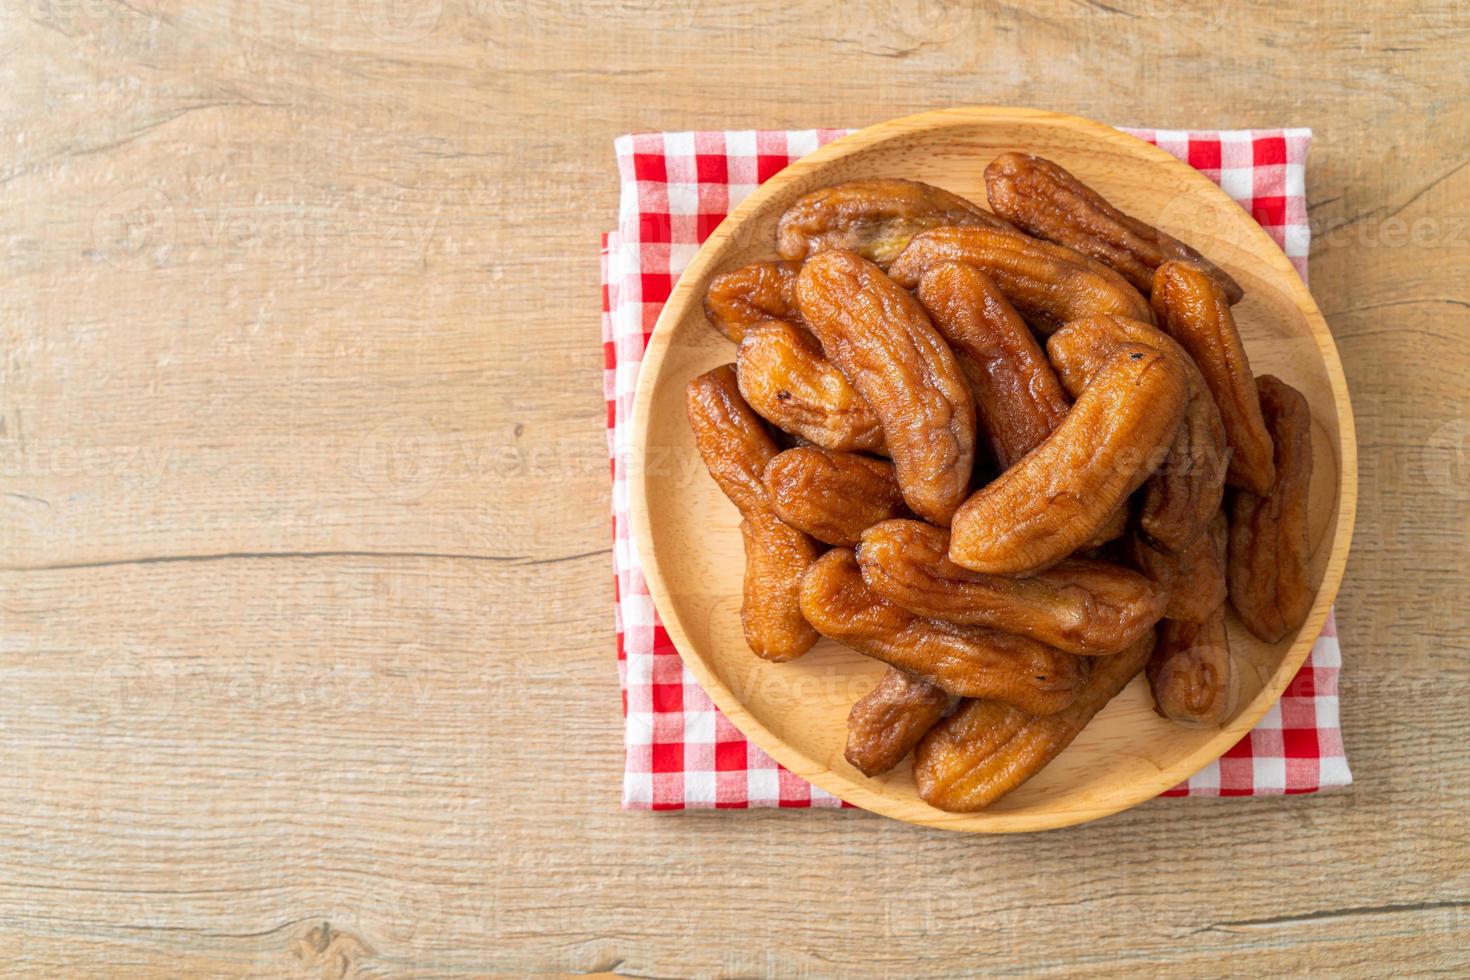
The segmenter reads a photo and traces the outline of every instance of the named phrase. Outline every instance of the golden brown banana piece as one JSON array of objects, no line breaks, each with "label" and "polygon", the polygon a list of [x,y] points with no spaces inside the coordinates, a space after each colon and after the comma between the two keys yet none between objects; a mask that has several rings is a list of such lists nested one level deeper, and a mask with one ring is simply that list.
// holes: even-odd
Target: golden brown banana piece
[{"label": "golden brown banana piece", "polygon": [[883,431],[875,412],[835,366],[824,357],[814,337],[807,330],[782,320],[767,320],[747,326],[737,352],[737,372],[740,391],[757,413],[781,430],[831,450],[883,452]]},{"label": "golden brown banana piece", "polygon": [[947,524],[969,488],[975,448],[975,414],[972,394],[952,351],[935,330],[917,301],[872,263],[846,250],[827,250],[807,259],[799,276],[798,295],[804,317],[830,359],[870,404],[882,424],[886,449],[893,460],[906,504],[916,513],[937,524]]},{"label": "golden brown banana piece", "polygon": [[1168,619],[1197,623],[1203,622],[1226,599],[1226,564],[1227,520],[1223,513],[1217,513],[1207,533],[1200,535],[1182,554],[1161,550],[1143,536],[1135,534],[1129,541],[1129,558],[1135,566],[1168,596],[1168,603],[1163,615]]},{"label": "golden brown banana piece", "polygon": [[1272,445],[1262,415],[1249,362],[1224,290],[1207,273],[1187,263],[1167,262],[1156,271],[1151,302],[1160,328],[1176,340],[1194,360],[1218,407],[1232,454],[1227,469],[1227,482],[1262,497],[1269,493],[1273,480]]},{"label": "golden brown banana piece", "polygon": [[1310,612],[1313,596],[1309,578],[1310,541],[1307,509],[1313,464],[1310,409],[1302,393],[1269,374],[1258,379],[1261,406],[1275,446],[1274,465],[1276,480],[1266,498],[1241,491],[1235,495],[1232,504],[1227,568],[1230,600],[1248,629],[1261,640],[1274,643],[1299,630]]},{"label": "golden brown banana piece", "polygon": [[864,654],[917,675],[955,695],[991,698],[1039,715],[1059,711],[1071,703],[1087,677],[1086,661],[1031,640],[977,627],[960,626],[917,617],[878,596],[865,585],[851,549],[841,548],[828,552],[810,566],[802,580],[801,609],[804,616],[819,632]]},{"label": "golden brown banana piece", "polygon": [[1031,778],[1067,747],[1095,715],[1143,669],[1153,649],[1155,638],[1152,630],[1123,652],[1091,660],[1090,676],[1076,700],[1063,711],[1041,718],[993,700],[964,701],[956,712],[936,725],[917,747],[913,774],[921,799],[933,806],[951,812],[974,812],[989,806]]},{"label": "golden brown banana piece", "polygon": [[769,511],[753,510],[745,515],[740,525],[746,558],[741,617],[745,640],[756,655],[769,661],[784,662],[800,656],[815,644],[818,635],[801,614],[799,596],[801,579],[807,569],[818,557],[819,548],[809,535],[786,524]]},{"label": "golden brown banana piece", "polygon": [[855,546],[864,529],[905,512],[893,466],[885,461],[850,453],[833,452],[815,447],[799,447],[784,451],[768,463],[763,478],[774,510],[783,521],[830,545]]},{"label": "golden brown banana piece", "polygon": [[1179,552],[1188,547],[1208,525],[1221,506],[1228,454],[1225,432],[1216,404],[1192,359],[1175,340],[1149,324],[1114,316],[1099,316],[1071,322],[1047,340],[1047,350],[1068,392],[1079,394],[1118,344],[1131,342],[1147,345],[1175,357],[1187,376],[1189,392],[1182,423],[1162,466],[1145,483],[1139,513],[1139,526],[1148,537],[1168,551]]},{"label": "golden brown banana piece", "polygon": [[1097,314],[1116,314],[1152,323],[1153,316],[1147,300],[1116,271],[1097,261],[1072,250],[1019,233],[980,227],[941,227],[916,235],[889,270],[894,280],[906,288],[915,288],[925,272],[942,264],[955,262],[976,266],[992,278],[1019,313],[1038,330],[1048,334],[1071,320]]},{"label": "golden brown banana piece", "polygon": [[1222,602],[1199,624],[1166,619],[1159,625],[1157,645],[1145,671],[1153,693],[1157,712],[1163,717],[1188,726],[1218,726],[1228,718],[1234,707],[1236,686]]},{"label": "golden brown banana piece", "polygon": [[992,279],[974,266],[948,262],[928,270],[920,279],[916,295],[936,328],[953,349],[970,383],[975,399],[978,424],[999,467],[1005,470],[1041,442],[1064,418],[1071,403],[1032,333]]},{"label": "golden brown banana piece", "polygon": [[1051,566],[1095,538],[1125,500],[1151,473],[1177,432],[1187,394],[1186,374],[1173,357],[1140,345],[1126,344],[1117,346],[1059,427],[1028,455],[968,499],[954,516],[949,558],[970,570],[1003,575],[1023,575]]},{"label": "golden brown banana piece", "polygon": [[1031,577],[1018,578],[973,572],[952,563],[947,556],[950,534],[944,530],[914,520],[890,520],[866,529],[856,555],[864,580],[874,592],[915,614],[961,624],[982,626],[1028,637],[1072,654],[1095,656],[1120,652],[1151,629],[1163,614],[1169,595],[1137,572],[1103,561],[1069,558]]},{"label": "golden brown banana piece", "polygon": [[761,420],[739,394],[734,364],[725,364],[693,379],[686,388],[686,410],[699,452],[716,483],[740,511],[744,519],[741,526],[747,561],[741,617],[748,645],[759,657],[783,661],[795,658],[815,644],[818,635],[801,617],[798,598],[801,574],[816,556],[817,548],[808,535],[784,525],[774,514],[763,481],[765,467],[777,454],[778,448]]},{"label": "golden brown banana piece", "polygon": [[771,319],[799,323],[800,317],[795,291],[800,262],[767,261],[751,264],[715,277],[708,287],[704,303],[706,315],[712,324],[734,342],[740,343],[748,326]]},{"label": "golden brown banana piece", "polygon": [[740,394],[734,364],[725,364],[693,379],[686,388],[686,409],[697,447],[711,475],[724,493],[743,514],[755,510],[769,510],[769,504],[764,484],[764,469],[780,450],[764,423]]},{"label": "golden brown banana piece", "polygon": [[1053,161],[1015,151],[996,158],[984,172],[989,202],[996,212],[1033,236],[1063,245],[1101,261],[1120,273],[1145,296],[1151,291],[1154,270],[1166,260],[1187,261],[1202,268],[1218,281],[1233,304],[1242,298],[1242,288],[1227,274],[1190,247],[1158,229],[1125,214]]},{"label": "golden brown banana piece", "polygon": [[871,179],[852,181],[821,188],[798,199],[782,214],[777,227],[777,252],[783,259],[800,261],[821,250],[840,247],[860,255],[886,269],[916,233],[933,227],[977,225],[1008,229],[1013,226],[962,197],[925,183],[899,179]]},{"label": "golden brown banana piece", "polygon": [[849,715],[845,759],[868,777],[877,776],[893,768],[909,753],[923,736],[958,702],[957,698],[930,682],[897,668],[889,668],[872,691],[854,704]]}]

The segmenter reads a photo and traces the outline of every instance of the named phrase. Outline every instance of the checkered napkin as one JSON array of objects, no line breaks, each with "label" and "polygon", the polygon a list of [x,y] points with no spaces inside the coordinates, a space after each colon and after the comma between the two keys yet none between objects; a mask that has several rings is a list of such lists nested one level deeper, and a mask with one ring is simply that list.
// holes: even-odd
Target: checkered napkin
[{"label": "checkered napkin", "polygon": [[[726,720],[687,671],[653,607],[628,525],[627,485],[633,400],[640,364],[649,335],[677,277],[728,211],[762,182],[793,161],[846,133],[840,130],[649,133],[623,136],[614,141],[622,188],[618,228],[602,239],[602,289],[607,421],[612,462],[617,654],[625,719],[626,758],[623,807],[653,809],[841,806],[842,802],[784,769]],[[1234,796],[1311,792],[1351,782],[1339,730],[1337,684],[1341,656],[1331,616],[1305,664],[1279,701],[1251,733],[1219,759],[1163,795]],[[1203,132],[1127,130],[1197,168],[1218,184],[1267,230],[1305,279],[1309,243],[1304,178],[1309,129]]]}]

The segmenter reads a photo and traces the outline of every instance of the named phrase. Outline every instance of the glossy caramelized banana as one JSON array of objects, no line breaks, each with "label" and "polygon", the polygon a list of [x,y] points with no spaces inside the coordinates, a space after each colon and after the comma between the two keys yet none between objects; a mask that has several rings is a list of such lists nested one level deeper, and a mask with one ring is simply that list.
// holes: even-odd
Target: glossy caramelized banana
[{"label": "glossy caramelized banana", "polygon": [[758,656],[775,660],[790,660],[814,645],[817,635],[801,617],[798,596],[801,573],[816,556],[818,548],[806,534],[784,525],[773,513],[763,481],[765,467],[779,451],[764,424],[739,394],[734,366],[727,363],[693,379],[686,388],[686,410],[698,449],[714,480],[744,516],[741,528],[747,560],[741,616],[747,643]]},{"label": "glossy caramelized banana", "polygon": [[704,304],[706,314],[711,323],[731,340],[740,343],[748,326],[771,319],[795,322],[800,320],[795,291],[800,262],[768,261],[754,263],[714,277],[707,290]]},{"label": "glossy caramelized banana", "polygon": [[920,797],[932,806],[951,812],[974,812],[992,804],[1031,778],[1065,749],[1095,715],[1143,669],[1155,644],[1151,631],[1122,653],[1092,659],[1089,677],[1075,701],[1063,711],[1041,718],[993,700],[964,701],[956,712],[936,725],[917,747],[913,774]]},{"label": "glossy caramelized banana", "polygon": [[809,331],[785,321],[768,320],[748,325],[737,351],[737,372],[740,391],[754,410],[779,429],[829,449],[848,451],[883,451],[883,432],[876,413],[833,364],[826,359]]},{"label": "glossy caramelized banana", "polygon": [[871,657],[916,674],[955,695],[991,698],[1039,715],[1058,711],[1070,704],[1087,677],[1085,661],[1032,640],[982,628],[949,624],[917,617],[878,596],[865,585],[851,549],[831,550],[811,565],[802,580],[801,613],[820,633]]},{"label": "glossy caramelized banana", "polygon": [[854,546],[865,529],[905,512],[901,495],[892,464],[870,457],[809,447],[800,447],[784,451],[771,460],[764,471],[764,482],[774,511],[782,520],[829,545]]},{"label": "glossy caramelized banana", "polygon": [[954,356],[915,299],[870,262],[845,250],[828,250],[807,259],[799,277],[798,294],[803,315],[829,357],[878,414],[905,501],[914,512],[937,524],[947,524],[968,490],[975,448],[975,421],[972,394]]},{"label": "glossy caramelized banana", "polygon": [[1267,496],[1261,498],[1246,492],[1237,493],[1232,502],[1227,570],[1230,601],[1249,630],[1265,642],[1277,642],[1299,629],[1309,614],[1313,597],[1309,579],[1308,497],[1313,464],[1310,409],[1302,393],[1269,374],[1258,379],[1261,407],[1275,445],[1274,464],[1276,479]]},{"label": "glossy caramelized banana", "polygon": [[875,593],[918,615],[961,624],[984,626],[1034,639],[1069,653],[1092,656],[1119,652],[1145,634],[1163,616],[1168,594],[1137,572],[1107,562],[1070,557],[1032,577],[1018,578],[972,572],[953,563],[947,556],[950,534],[944,530],[913,520],[889,520],[865,530],[856,556],[865,582]]},{"label": "glossy caramelized banana", "polygon": [[1168,262],[1160,266],[1155,275],[1152,303],[1160,328],[1177,340],[1195,361],[1219,409],[1231,451],[1226,482],[1264,497],[1273,482],[1272,443],[1264,424],[1248,358],[1223,289],[1207,273],[1186,263]]},{"label": "glossy caramelized banana", "polygon": [[889,668],[872,691],[854,704],[848,718],[848,733],[845,751],[846,760],[865,775],[872,777],[886,772],[899,763],[958,700],[935,684],[896,668]]},{"label": "glossy caramelized banana", "polygon": [[1147,478],[1176,434],[1187,395],[1185,374],[1174,358],[1147,347],[1127,343],[1114,348],[1109,360],[1083,392],[1061,425],[1027,456],[969,498],[955,514],[949,558],[970,570],[1018,576],[1050,566],[1093,539],[1132,492]]},{"label": "glossy caramelized banana", "polygon": [[735,364],[725,364],[693,379],[686,388],[686,410],[699,452],[711,475],[724,493],[742,513],[769,509],[764,483],[764,469],[780,450],[764,423],[739,393]]},{"label": "glossy caramelized banana", "polygon": [[745,637],[750,649],[765,660],[787,661],[803,654],[815,644],[818,634],[801,615],[799,596],[801,579],[806,570],[818,556],[819,548],[809,535],[786,524],[768,511],[755,510],[745,515],[740,526],[747,561],[741,617]]},{"label": "glossy caramelized banana", "polygon": [[947,262],[926,271],[920,279],[916,295],[938,331],[951,346],[972,386],[979,426],[1000,469],[1008,468],[1043,440],[1064,418],[1071,403],[1032,333],[990,277],[973,266]]},{"label": "glossy caramelized banana", "polygon": [[938,187],[914,181],[898,179],[871,179],[853,181],[822,188],[801,197],[782,214],[777,227],[777,253],[785,260],[802,260],[824,249],[841,248],[858,254],[886,269],[916,233],[933,227],[977,225],[1008,229],[1012,226],[967,200]]},{"label": "glossy caramelized banana", "polygon": [[1156,647],[1146,668],[1146,675],[1153,693],[1157,713],[1177,723],[1194,726],[1218,726],[1228,718],[1234,707],[1236,685],[1225,622],[1225,608],[1222,602],[1200,624],[1166,619],[1159,627]]},{"label": "glossy caramelized banana", "polygon": [[1182,552],[1177,554],[1160,549],[1142,536],[1134,535],[1129,542],[1129,559],[1142,573],[1168,594],[1168,603],[1163,615],[1169,619],[1198,623],[1203,622],[1226,598],[1226,558],[1227,520],[1223,513],[1217,513],[1208,531]]},{"label": "glossy caramelized banana", "polygon": [[1233,304],[1244,295],[1237,282],[1190,247],[1154,227],[1125,214],[1053,161],[1015,151],[996,158],[984,171],[989,202],[996,212],[1030,234],[1071,248],[1116,269],[1145,296],[1151,291],[1154,270],[1166,260],[1182,260],[1198,265],[1219,282]]},{"label": "glossy caramelized banana", "polygon": [[1148,301],[1116,271],[1073,250],[1018,233],[979,227],[942,227],[916,235],[889,270],[894,279],[905,288],[915,288],[926,271],[942,264],[957,262],[977,267],[992,278],[1019,313],[1038,329],[1048,333],[1070,321],[1091,315],[1113,313],[1152,323]]},{"label": "glossy caramelized banana", "polygon": [[1212,396],[1192,359],[1173,339],[1149,324],[1114,316],[1096,316],[1070,323],[1047,340],[1047,350],[1068,392],[1080,392],[1118,344],[1131,342],[1147,345],[1175,357],[1187,376],[1189,391],[1181,426],[1163,463],[1144,485],[1138,523],[1145,534],[1165,549],[1177,552],[1187,548],[1204,529],[1221,505],[1228,454],[1224,427]]}]

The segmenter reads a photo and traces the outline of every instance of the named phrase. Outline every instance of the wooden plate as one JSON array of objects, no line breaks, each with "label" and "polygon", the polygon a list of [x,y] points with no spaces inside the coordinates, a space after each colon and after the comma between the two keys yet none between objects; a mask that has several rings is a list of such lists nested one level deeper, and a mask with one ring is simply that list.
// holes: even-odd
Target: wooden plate
[{"label": "wooden plate", "polygon": [[[1347,390],[1335,346],[1317,306],[1282,252],[1246,213],[1203,175],[1152,145],[1087,119],[1028,109],[978,107],[925,113],[880,124],[838,140],[786,168],[746,198],[705,243],[672,292],[645,354],[635,402],[630,501],[634,535],[654,601],[669,634],[705,691],[741,731],[795,773],[851,803],[897,819],[955,830],[1007,832],[1056,828],[1108,815],[1154,797],[1218,757],[1256,724],[1294,676],[1323,625],[1343,573],[1353,525],[1356,494],[1356,446]],[[737,513],[701,466],[684,413],[684,386],[695,375],[734,358],[733,345],[707,323],[701,301],[711,276],[774,255],[774,229],[780,213],[800,194],[847,179],[888,176],[927,181],[984,204],[983,170],[996,155],[1015,148],[1053,159],[1130,214],[1163,228],[1225,267],[1247,291],[1235,312],[1256,374],[1274,373],[1305,393],[1313,411],[1315,459],[1311,498],[1312,577],[1319,587],[1308,622],[1296,637],[1271,646],[1256,641],[1231,617],[1230,636],[1242,683],[1237,711],[1223,728],[1185,729],[1156,717],[1145,682],[1138,678],[1042,773],[983,813],[949,815],[918,799],[908,762],[879,778],[866,778],[844,760],[845,720],[852,703],[874,686],[885,666],[826,639],[795,663],[771,664],[754,657],[743,641],[739,617],[744,562]]]}]

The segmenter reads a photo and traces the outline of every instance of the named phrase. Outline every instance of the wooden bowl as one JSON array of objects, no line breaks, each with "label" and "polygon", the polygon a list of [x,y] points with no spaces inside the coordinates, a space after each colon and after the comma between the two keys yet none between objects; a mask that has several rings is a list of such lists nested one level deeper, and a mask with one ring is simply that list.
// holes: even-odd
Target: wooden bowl
[{"label": "wooden bowl", "polygon": [[[978,107],[925,113],[880,124],[838,140],[786,168],[743,201],[705,243],[672,292],[645,354],[635,402],[630,504],[635,538],[656,609],[687,665],[714,702],[741,731],[793,772],[846,801],[889,817],[942,828],[986,832],[1032,831],[1076,824],[1122,810],[1166,791],[1222,754],[1255,725],[1293,678],[1323,626],[1344,570],[1353,524],[1356,494],[1356,445],[1347,389],[1333,340],[1313,299],[1284,255],[1253,220],[1206,177],[1159,149],[1095,121],[1050,112],[1010,108]],[[697,374],[735,358],[732,344],[707,323],[701,302],[711,276],[774,255],[774,231],[779,215],[795,198],[816,188],[855,178],[898,177],[927,181],[984,204],[984,167],[1008,149],[1028,151],[1056,161],[1124,210],[1175,235],[1227,269],[1247,293],[1235,311],[1256,374],[1274,373],[1305,393],[1314,415],[1314,467],[1311,496],[1312,577],[1318,592],[1306,624],[1295,637],[1272,646],[1257,641],[1232,616],[1228,632],[1242,683],[1237,710],[1221,728],[1189,729],[1156,716],[1146,684],[1140,677],[1102,711],[1070,747],[1033,779],[982,813],[951,815],[918,799],[908,761],[878,778],[866,778],[844,760],[845,720],[852,703],[874,686],[885,666],[826,639],[798,661],[778,665],[757,659],[745,645],[739,620],[744,562],[737,513],[700,465],[684,410],[685,385]]]}]

